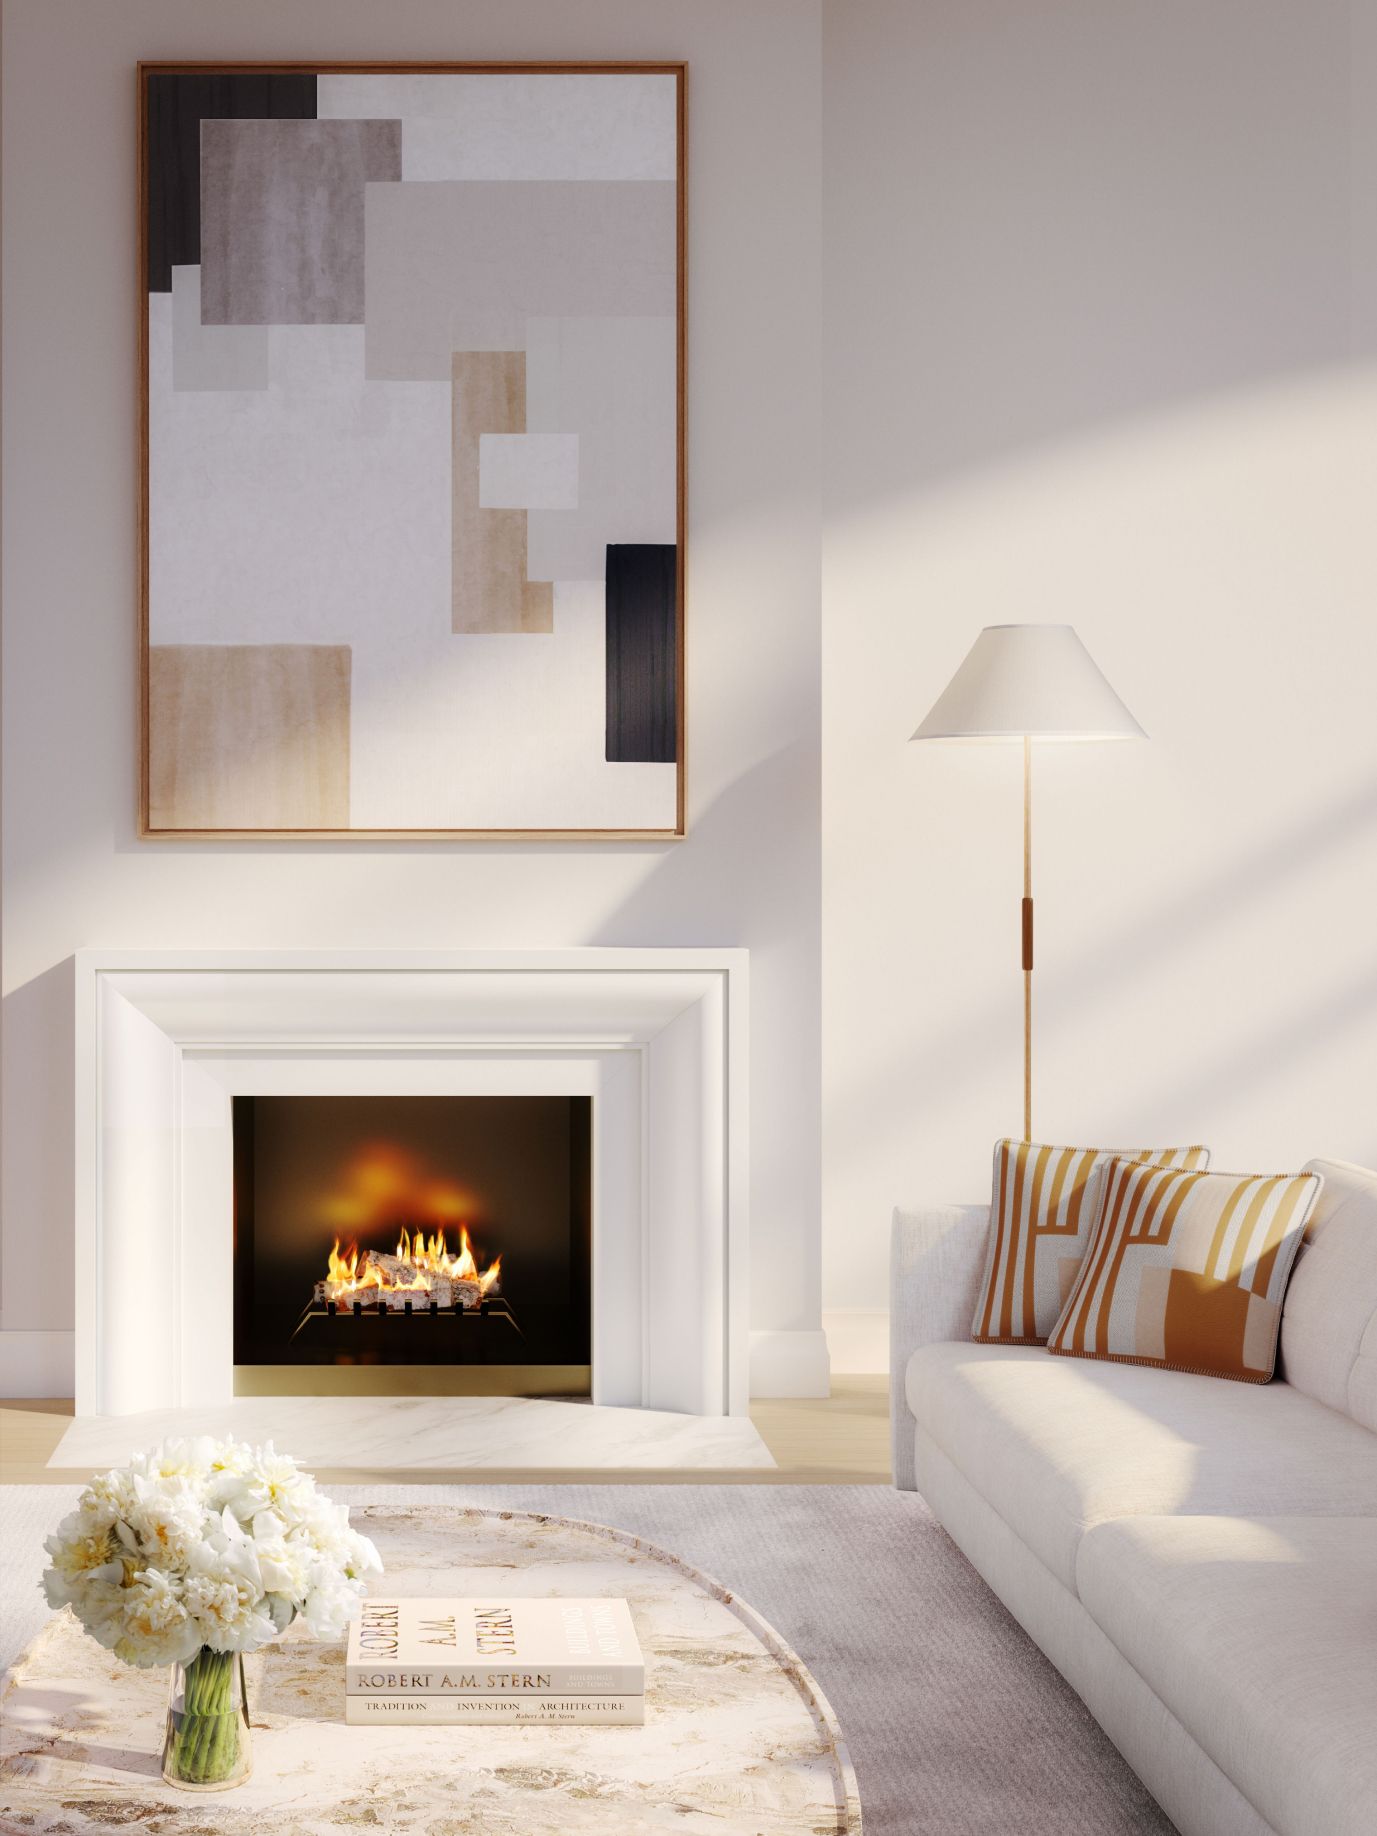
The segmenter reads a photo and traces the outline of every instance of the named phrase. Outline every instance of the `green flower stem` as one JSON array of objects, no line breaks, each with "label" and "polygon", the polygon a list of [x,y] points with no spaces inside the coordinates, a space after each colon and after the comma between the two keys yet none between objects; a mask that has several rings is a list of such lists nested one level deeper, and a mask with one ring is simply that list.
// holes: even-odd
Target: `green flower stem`
[{"label": "green flower stem", "polygon": [[235,1668],[239,1661],[237,1654],[204,1648],[184,1668],[183,1711],[175,1717],[169,1768],[187,1783],[212,1783],[229,1778],[238,1761],[240,1741],[239,1710],[234,1698]]}]

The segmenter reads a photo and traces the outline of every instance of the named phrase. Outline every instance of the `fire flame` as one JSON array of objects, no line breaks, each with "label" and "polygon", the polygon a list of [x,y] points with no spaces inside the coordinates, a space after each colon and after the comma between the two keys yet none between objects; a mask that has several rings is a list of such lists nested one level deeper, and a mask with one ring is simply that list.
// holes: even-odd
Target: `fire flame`
[{"label": "fire flame", "polygon": [[475,1282],[484,1297],[497,1285],[501,1268],[500,1255],[480,1273],[466,1228],[460,1227],[460,1251],[451,1256],[444,1229],[428,1236],[422,1231],[401,1230],[394,1254],[412,1280],[393,1279],[353,1243],[343,1255],[338,1236],[329,1254],[327,1278],[332,1299],[351,1300],[373,1289],[390,1292],[429,1293],[436,1277]]},{"label": "fire flame", "polygon": [[417,1269],[456,1278],[477,1281],[483,1294],[496,1284],[501,1266],[500,1256],[483,1272],[478,1270],[467,1229],[461,1225],[459,1253],[455,1256],[449,1255],[446,1232],[442,1230],[427,1237],[423,1231],[413,1236],[403,1227],[394,1253],[398,1258],[410,1263]]}]

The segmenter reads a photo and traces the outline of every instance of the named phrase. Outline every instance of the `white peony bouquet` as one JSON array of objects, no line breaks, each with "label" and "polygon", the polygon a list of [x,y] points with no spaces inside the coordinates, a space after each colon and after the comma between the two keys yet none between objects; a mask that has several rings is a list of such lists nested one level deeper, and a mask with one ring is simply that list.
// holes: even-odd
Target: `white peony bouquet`
[{"label": "white peony bouquet", "polygon": [[365,1590],[364,1575],[382,1568],[374,1544],[348,1524],[348,1508],[332,1503],[289,1455],[234,1442],[201,1437],[165,1443],[122,1468],[96,1477],[44,1546],[52,1561],[42,1580],[51,1607],[69,1606],[91,1636],[125,1662],[140,1667],[179,1665],[185,1672],[178,1751],[164,1756],[166,1775],[187,1782],[214,1783],[239,1756],[228,1751],[235,1728],[235,1667],[240,1657],[276,1637],[299,1615],[319,1639],[340,1636]]}]

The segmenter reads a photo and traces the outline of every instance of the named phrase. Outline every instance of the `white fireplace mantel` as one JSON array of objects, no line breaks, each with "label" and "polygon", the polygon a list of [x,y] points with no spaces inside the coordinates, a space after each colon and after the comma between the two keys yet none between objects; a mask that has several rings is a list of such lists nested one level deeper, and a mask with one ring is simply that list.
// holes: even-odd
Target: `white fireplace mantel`
[{"label": "white fireplace mantel", "polygon": [[[218,1405],[232,1396],[231,1104],[234,1094],[589,1094],[594,1098],[593,1400],[704,1414],[744,1413],[747,1405],[747,952],[736,949],[586,949],[542,951],[80,951],[76,958],[76,1410],[79,1415]],[[168,1292],[150,1302],[148,1269],[158,1270]]]}]

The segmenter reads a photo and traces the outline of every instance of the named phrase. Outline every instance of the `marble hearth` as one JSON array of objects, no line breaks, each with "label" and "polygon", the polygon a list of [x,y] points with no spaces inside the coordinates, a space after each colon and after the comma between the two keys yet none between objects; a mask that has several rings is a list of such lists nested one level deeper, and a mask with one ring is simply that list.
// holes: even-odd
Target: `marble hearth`
[{"label": "marble hearth", "polygon": [[[512,1397],[312,1397],[237,1398],[227,1405],[194,1411],[195,1430],[258,1444],[271,1440],[313,1470],[345,1469],[397,1476],[465,1471],[618,1471],[770,1469],[776,1464],[748,1416],[694,1415],[638,1408]],[[47,1463],[50,1469],[76,1470],[122,1465],[135,1450],[187,1432],[191,1411],[175,1409],[128,1416],[76,1418],[66,1430]]]}]

